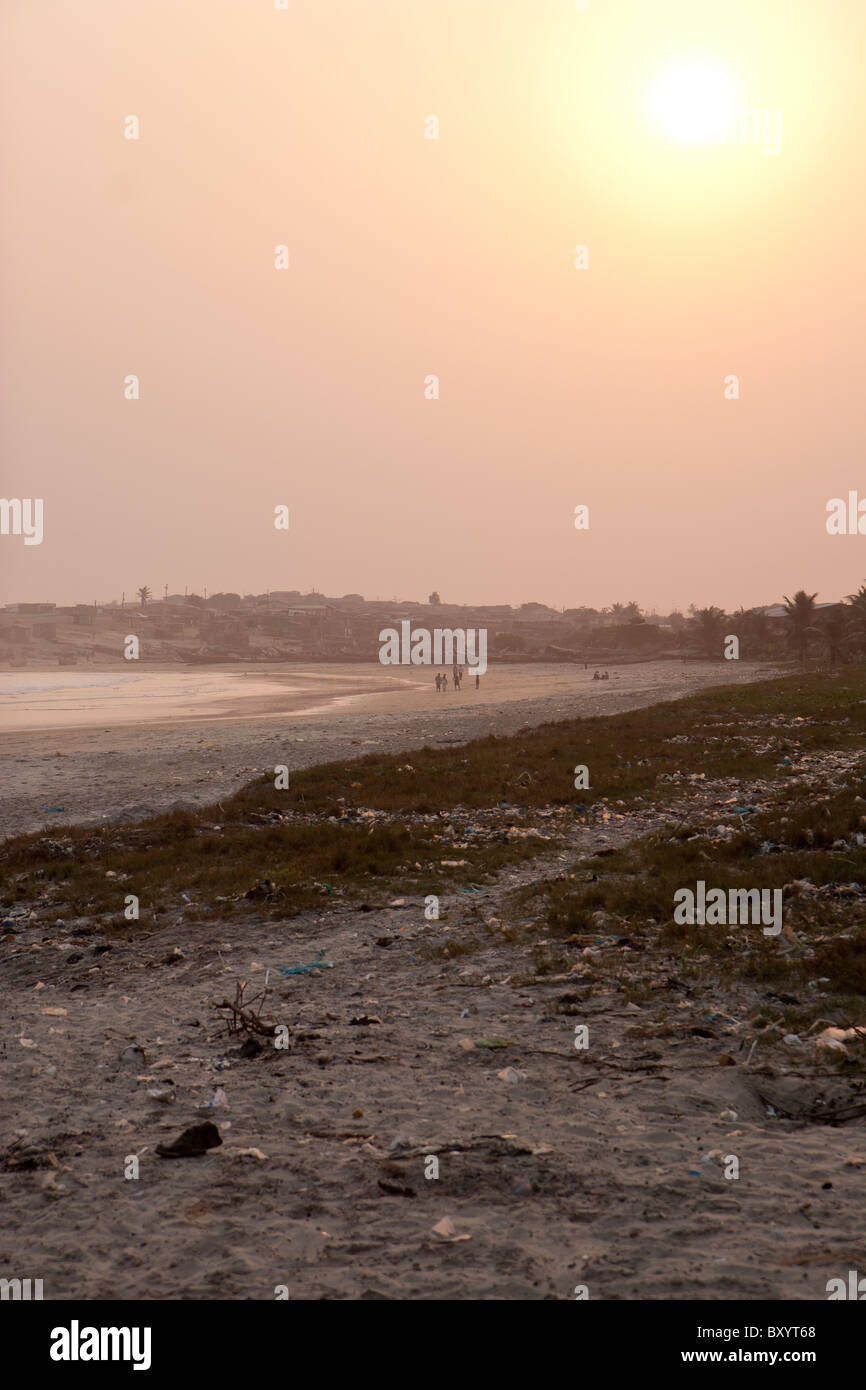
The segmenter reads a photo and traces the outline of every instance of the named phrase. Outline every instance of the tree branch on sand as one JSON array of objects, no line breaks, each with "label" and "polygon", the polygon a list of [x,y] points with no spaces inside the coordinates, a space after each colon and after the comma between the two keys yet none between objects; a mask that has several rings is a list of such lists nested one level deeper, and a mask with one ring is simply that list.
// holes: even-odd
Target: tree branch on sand
[{"label": "tree branch on sand", "polygon": [[277,1025],[267,1023],[261,1018],[260,1010],[268,995],[273,993],[273,989],[265,988],[248,1000],[244,998],[247,982],[237,981],[234,1001],[224,1000],[220,1002],[213,1001],[212,1007],[225,1012],[228,1016],[224,1019],[228,1036],[232,1036],[242,1032],[252,1035],[271,1037],[276,1035]]}]

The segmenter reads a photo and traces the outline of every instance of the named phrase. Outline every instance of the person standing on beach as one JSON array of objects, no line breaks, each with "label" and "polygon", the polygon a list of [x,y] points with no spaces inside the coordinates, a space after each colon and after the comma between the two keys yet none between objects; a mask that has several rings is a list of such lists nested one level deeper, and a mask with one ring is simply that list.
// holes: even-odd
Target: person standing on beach
[{"label": "person standing on beach", "polygon": [[443,673],[442,678],[442,687],[443,691],[447,690],[448,684],[448,680],[447,673]]},{"label": "person standing on beach", "polygon": [[435,677],[435,686],[438,694],[441,690],[441,677],[438,672]]},{"label": "person standing on beach", "polygon": [[475,688],[479,690],[480,684],[480,675],[476,673],[475,682]]}]

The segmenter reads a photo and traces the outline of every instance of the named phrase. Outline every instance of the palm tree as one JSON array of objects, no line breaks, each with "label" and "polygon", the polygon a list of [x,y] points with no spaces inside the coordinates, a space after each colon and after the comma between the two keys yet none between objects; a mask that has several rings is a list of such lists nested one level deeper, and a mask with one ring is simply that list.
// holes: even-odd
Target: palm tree
[{"label": "palm tree", "polygon": [[851,607],[851,616],[859,621],[866,622],[866,585],[861,584],[855,594],[848,595],[846,600]]},{"label": "palm tree", "polygon": [[137,590],[137,594],[140,600],[141,608],[144,609],[147,601],[152,597],[151,592],[148,586],[145,585]]},{"label": "palm tree", "polygon": [[831,665],[836,665],[840,654],[850,640],[854,630],[850,617],[843,606],[840,604],[821,611],[820,631],[826,645],[828,658]]},{"label": "palm tree", "polygon": [[642,617],[640,605],[635,601],[629,601],[625,606],[624,612],[625,620],[630,623],[640,621]]},{"label": "palm tree", "polygon": [[816,634],[819,630],[814,626],[816,593],[809,596],[803,589],[795,593],[793,600],[784,595],[784,601],[790,626],[789,635],[792,642],[797,648],[800,661],[805,662],[807,654],[809,636]]},{"label": "palm tree", "polygon": [[725,617],[724,610],[714,606],[703,609],[692,608],[693,619],[697,625],[696,638],[697,642],[706,655],[712,657],[720,654],[720,645],[721,627]]},{"label": "palm tree", "polygon": [[768,619],[760,610],[754,609],[747,610],[741,605],[739,609],[731,615],[729,620],[731,631],[737,635],[745,650],[744,654],[749,659],[756,659],[759,655],[765,655],[769,637],[769,626]]},{"label": "palm tree", "polygon": [[616,601],[611,607],[610,612],[612,621],[616,624],[620,623],[624,620],[625,608],[623,604]]},{"label": "palm tree", "polygon": [[850,651],[859,658],[866,647],[866,585],[861,585],[856,593],[847,596],[846,603],[851,606],[846,611],[848,615],[847,630]]}]

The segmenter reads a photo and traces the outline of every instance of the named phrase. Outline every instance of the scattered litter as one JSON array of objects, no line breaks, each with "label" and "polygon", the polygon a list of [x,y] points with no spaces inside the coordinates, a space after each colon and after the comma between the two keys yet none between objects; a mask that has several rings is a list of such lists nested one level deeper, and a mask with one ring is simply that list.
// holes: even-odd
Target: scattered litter
[{"label": "scattered litter", "polygon": [[291,967],[279,966],[280,973],[285,976],[302,975],[309,975],[320,969],[329,968],[333,968],[333,962],[320,960],[325,954],[325,948],[319,950],[317,958],[306,965]]},{"label": "scattered litter", "polygon": [[456,1229],[450,1218],[445,1217],[437,1223],[432,1229],[434,1233],[442,1239],[451,1243],[455,1243],[471,1239],[470,1234],[456,1234]]},{"label": "scattered litter", "polygon": [[511,1067],[509,1067],[497,1072],[498,1079],[505,1081],[511,1084],[517,1084],[528,1078],[528,1073]]},{"label": "scattered litter", "polygon": [[817,1049],[835,1052],[842,1055],[849,1055],[845,1043],[857,1040],[866,1040],[866,1027],[859,1026],[846,1029],[841,1029],[837,1027],[827,1027],[814,1039]]},{"label": "scattered litter", "polygon": [[226,1093],[222,1087],[217,1087],[209,1101],[198,1107],[198,1114],[206,1115],[218,1108],[228,1108],[228,1101]]},{"label": "scattered litter", "polygon": [[176,1099],[176,1094],[173,1088],[169,1087],[149,1087],[147,1091],[148,1097],[160,1103],[169,1104],[173,1103]]},{"label": "scattered litter", "polygon": [[381,1025],[383,1020],[377,1016],[370,1016],[365,1014],[352,1017],[350,1021],[350,1026],[354,1026],[378,1024]]},{"label": "scattered litter", "polygon": [[843,1043],[859,1039],[866,1039],[866,1026],[857,1026],[844,1029],[833,1026],[823,1028],[815,1042],[819,1042],[823,1039],[833,1040]]},{"label": "scattered litter", "polygon": [[121,1062],[127,1065],[133,1065],[137,1067],[146,1065],[146,1055],[144,1049],[137,1045],[130,1045],[124,1049],[120,1056]]},{"label": "scattered litter", "polygon": [[246,900],[259,899],[270,899],[281,896],[282,892],[274,881],[269,880],[265,880],[255,886],[247,891],[243,895]]}]

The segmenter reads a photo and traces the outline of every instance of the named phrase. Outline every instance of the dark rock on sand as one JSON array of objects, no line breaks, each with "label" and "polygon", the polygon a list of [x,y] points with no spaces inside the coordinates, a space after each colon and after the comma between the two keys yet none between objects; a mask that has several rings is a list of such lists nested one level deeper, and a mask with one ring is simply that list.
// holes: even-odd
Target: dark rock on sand
[{"label": "dark rock on sand", "polygon": [[177,1158],[203,1155],[207,1150],[222,1145],[222,1139],[216,1126],[211,1122],[205,1122],[185,1129],[181,1135],[170,1144],[159,1144],[155,1152],[162,1158]]}]

